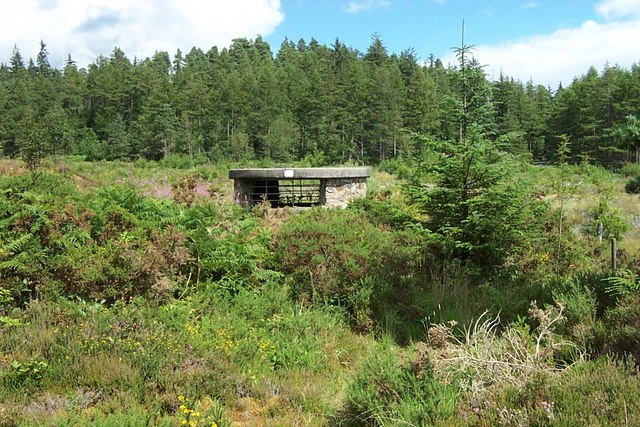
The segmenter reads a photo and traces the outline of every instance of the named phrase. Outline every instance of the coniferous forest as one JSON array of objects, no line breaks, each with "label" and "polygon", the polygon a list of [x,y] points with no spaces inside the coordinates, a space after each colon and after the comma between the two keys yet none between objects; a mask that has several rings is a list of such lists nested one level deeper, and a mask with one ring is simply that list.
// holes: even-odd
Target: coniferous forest
[{"label": "coniferous forest", "polygon": [[[93,426],[531,426],[640,425],[640,66],[592,68],[561,87],[552,88],[503,76],[489,80],[471,45],[455,48],[456,64],[443,64],[439,58],[417,58],[413,50],[391,53],[376,35],[365,53],[336,40],[333,44],[285,40],[277,51],[262,39],[235,39],[229,48],[155,53],[152,58],[130,58],[118,48],[84,68],[69,57],[62,69],[51,66],[44,41],[35,60],[24,58],[16,46],[8,63],[0,67],[0,426],[64,425]],[[366,198],[351,201],[347,209],[271,207],[270,202],[244,207],[235,203],[228,169],[239,167],[354,165],[372,165]]]},{"label": "coniferous forest", "polygon": [[410,135],[416,133],[437,140],[461,140],[461,123],[475,123],[491,140],[502,140],[510,153],[529,154],[534,161],[554,161],[561,134],[569,137],[571,160],[613,166],[625,161],[638,144],[623,136],[635,126],[640,108],[639,67],[628,70],[608,65],[600,73],[593,67],[565,87],[551,88],[502,76],[496,81],[489,81],[469,45],[457,49],[459,64],[443,64],[438,58],[419,59],[410,48],[398,54],[388,52],[380,38],[375,37],[365,53],[353,50],[337,39],[330,47],[312,41],[284,41],[276,52],[258,36],[255,40],[236,39],[229,48],[204,50],[194,47],[189,53],[156,52],[152,58],[129,58],[119,48],[80,70],[70,56],[62,70],[51,67],[44,41],[35,60],[23,58],[16,46],[9,62],[0,68],[0,139],[5,157],[35,150],[58,155],[80,154],[91,160],[159,160],[172,154],[206,157],[214,161],[224,160],[237,161],[268,159],[278,163],[308,159],[319,164],[359,163],[375,164],[388,159],[410,159],[422,149]]}]

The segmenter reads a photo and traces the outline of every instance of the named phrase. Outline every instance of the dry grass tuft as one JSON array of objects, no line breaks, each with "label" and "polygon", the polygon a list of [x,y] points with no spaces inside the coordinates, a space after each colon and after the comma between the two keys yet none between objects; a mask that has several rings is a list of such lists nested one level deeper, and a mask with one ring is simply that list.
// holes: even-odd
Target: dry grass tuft
[{"label": "dry grass tuft", "polygon": [[458,338],[450,325],[438,325],[439,328],[446,328],[450,344],[441,350],[433,360],[436,374],[444,381],[451,382],[455,376],[461,379],[460,386],[472,396],[478,398],[486,394],[487,389],[498,382],[520,387],[541,373],[554,374],[560,370],[555,362],[555,357],[559,352],[569,349],[574,351],[581,358],[580,351],[574,343],[563,339],[554,332],[556,326],[565,320],[562,306],[550,306],[543,309],[537,308],[534,300],[529,310],[530,318],[537,322],[538,326],[532,330],[524,323],[509,325],[502,333],[498,329],[500,322],[499,315],[491,318],[487,310],[470,326],[465,328],[463,338]]}]

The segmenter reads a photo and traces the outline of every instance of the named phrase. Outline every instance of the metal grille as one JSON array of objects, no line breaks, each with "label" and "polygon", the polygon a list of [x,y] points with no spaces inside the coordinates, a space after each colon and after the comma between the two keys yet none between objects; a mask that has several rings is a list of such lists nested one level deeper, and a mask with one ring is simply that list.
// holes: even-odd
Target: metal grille
[{"label": "metal grille", "polygon": [[270,202],[272,207],[296,206],[301,207],[316,206],[321,204],[321,187],[320,180],[308,179],[284,179],[282,180],[258,180],[253,182],[251,188],[249,195],[249,200],[251,204],[259,204],[266,200]]}]

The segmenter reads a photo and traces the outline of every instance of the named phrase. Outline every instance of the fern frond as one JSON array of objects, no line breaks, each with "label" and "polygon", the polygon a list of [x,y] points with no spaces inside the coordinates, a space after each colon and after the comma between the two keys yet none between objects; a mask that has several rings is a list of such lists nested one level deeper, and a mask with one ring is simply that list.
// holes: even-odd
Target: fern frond
[{"label": "fern frond", "polygon": [[90,233],[85,230],[77,230],[63,236],[57,243],[61,248],[69,249],[75,247],[79,247],[86,241],[91,239]]},{"label": "fern frond", "polygon": [[15,240],[11,242],[5,244],[2,248],[2,252],[5,253],[14,254],[20,251],[29,241],[33,236],[30,232],[22,235]]},{"label": "fern frond", "polygon": [[17,258],[13,258],[5,261],[0,261],[0,272],[7,271],[19,272],[23,272],[27,270],[26,265],[22,261]]}]

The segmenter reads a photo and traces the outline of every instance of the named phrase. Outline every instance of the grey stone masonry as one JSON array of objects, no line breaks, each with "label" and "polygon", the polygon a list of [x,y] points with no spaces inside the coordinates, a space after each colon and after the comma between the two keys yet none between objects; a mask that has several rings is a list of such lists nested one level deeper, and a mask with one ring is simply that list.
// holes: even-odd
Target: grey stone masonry
[{"label": "grey stone masonry", "polygon": [[366,197],[367,187],[366,178],[341,178],[339,179],[329,179],[323,180],[321,189],[322,205],[329,207],[333,207],[346,208],[349,202],[355,199]]},{"label": "grey stone masonry", "polygon": [[[370,175],[370,167],[346,167],[344,168],[281,168],[259,169],[234,169],[229,171],[229,178],[234,180],[234,200],[241,204],[255,204],[262,200],[269,200],[273,207],[290,205],[287,201],[294,199],[301,200],[307,200],[308,191],[319,195],[316,204],[332,207],[345,208],[351,200],[365,197],[367,189],[367,179]],[[313,199],[309,195],[308,200]]]}]

